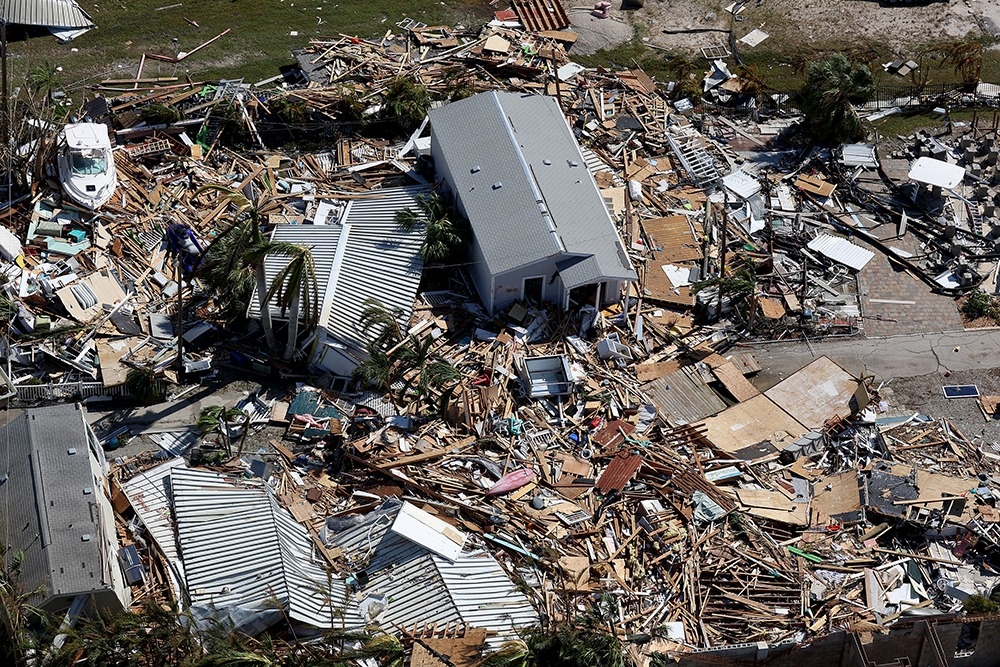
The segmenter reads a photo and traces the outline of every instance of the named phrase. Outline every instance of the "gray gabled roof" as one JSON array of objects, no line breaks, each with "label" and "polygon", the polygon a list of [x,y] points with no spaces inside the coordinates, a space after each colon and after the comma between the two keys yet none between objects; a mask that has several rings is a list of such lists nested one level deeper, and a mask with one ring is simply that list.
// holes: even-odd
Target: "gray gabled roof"
[{"label": "gray gabled roof", "polygon": [[88,28],[94,26],[93,20],[77,3],[69,0],[5,0],[0,9],[0,19],[12,24],[68,28]]},{"label": "gray gabled roof", "polygon": [[77,404],[66,404],[7,413],[9,419],[0,429],[0,479],[7,478],[0,486],[0,540],[9,547],[6,556],[8,568],[14,554],[22,551],[24,556],[17,584],[27,593],[42,586],[45,592],[32,602],[39,605],[51,596],[68,596],[92,591],[110,589],[111,585],[104,573],[108,561],[101,554],[102,531],[94,504],[96,495],[105,492],[96,482],[89,452],[88,434],[82,411]]},{"label": "gray gabled roof", "polygon": [[490,91],[429,111],[435,155],[442,155],[454,182],[455,195],[461,200],[491,273],[496,275],[557,255],[593,256],[594,261],[578,268],[575,285],[603,279],[636,279],[602,196],[556,100],[550,97]]}]

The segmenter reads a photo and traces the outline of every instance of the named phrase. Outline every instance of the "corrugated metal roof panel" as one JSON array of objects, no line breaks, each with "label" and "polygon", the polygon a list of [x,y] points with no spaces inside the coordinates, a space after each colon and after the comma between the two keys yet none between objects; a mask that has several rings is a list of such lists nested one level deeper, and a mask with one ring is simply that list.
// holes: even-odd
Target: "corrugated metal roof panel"
[{"label": "corrugated metal roof panel", "polygon": [[[376,298],[390,309],[399,308],[404,313],[399,324],[406,326],[419,285],[423,264],[419,253],[424,235],[422,228],[404,233],[395,221],[396,213],[407,208],[420,214],[419,197],[428,192],[424,186],[388,189],[352,200],[342,225],[278,225],[272,235],[272,240],[307,245],[313,254],[319,286],[320,327],[336,340],[360,350],[365,348],[365,336],[358,324],[368,298]],[[288,260],[281,257],[268,257],[265,263],[265,274],[269,285]],[[249,310],[250,317],[259,317],[256,291]],[[272,307],[272,316],[278,318],[282,315],[278,309]]]},{"label": "corrugated metal roof panel", "polygon": [[184,458],[174,458],[160,465],[138,474],[122,484],[122,489],[137,515],[171,567],[170,573],[175,591],[180,594],[185,585],[185,579],[183,565],[177,546],[176,529],[172,514],[172,497],[170,483],[170,475],[175,468],[187,468]]},{"label": "corrugated metal roof panel", "polygon": [[873,252],[856,245],[845,239],[827,234],[819,234],[807,244],[808,248],[820,253],[829,258],[857,271],[862,270],[874,256]]},{"label": "corrugated metal roof panel", "polygon": [[328,629],[341,621],[348,627],[361,627],[361,617],[350,608],[339,609],[347,594],[343,581],[329,576],[313,557],[313,545],[308,533],[265,487],[235,486],[235,479],[204,470],[176,469],[170,474],[180,547],[186,571],[191,605],[196,617],[227,613],[242,630],[252,633],[261,631],[280,617],[282,607],[293,620]]},{"label": "corrugated metal roof panel", "polygon": [[727,407],[722,398],[701,379],[695,366],[687,366],[664,377],[645,384],[642,388],[662,415],[673,424],[684,424],[694,422],[722,411]]},{"label": "corrugated metal roof panel", "polygon": [[493,557],[484,551],[462,553],[454,562],[434,555],[419,545],[389,530],[401,505],[398,501],[388,501],[378,510],[364,517],[354,524],[332,534],[329,542],[342,549],[349,562],[353,560],[363,567],[369,578],[368,586],[354,597],[361,600],[367,593],[386,595],[391,599],[383,620],[406,628],[418,622],[445,624],[452,621],[463,621],[473,626],[497,631],[498,635],[489,641],[495,646],[516,636],[514,629],[535,623],[539,620],[533,608]]},{"label": "corrugated metal roof panel", "polygon": [[604,471],[595,485],[602,494],[606,494],[612,491],[621,491],[641,466],[643,462],[642,456],[638,454],[628,455],[627,453],[615,456]]},{"label": "corrugated metal roof panel", "polygon": [[94,26],[93,20],[77,3],[67,0],[6,0],[0,13],[5,21],[12,24],[51,27],[86,28]]}]

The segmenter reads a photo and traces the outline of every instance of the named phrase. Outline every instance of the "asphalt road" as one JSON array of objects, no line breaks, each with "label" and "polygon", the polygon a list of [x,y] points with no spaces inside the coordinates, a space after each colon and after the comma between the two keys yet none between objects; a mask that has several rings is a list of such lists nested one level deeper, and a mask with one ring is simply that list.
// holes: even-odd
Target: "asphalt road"
[{"label": "asphalt road", "polygon": [[915,377],[938,373],[945,377],[955,372],[993,369],[1000,366],[1000,329],[919,334],[884,338],[823,340],[757,345],[750,348],[764,369],[756,383],[760,389],[769,387],[820,356],[826,355],[856,376],[873,375],[880,381],[898,378]]}]

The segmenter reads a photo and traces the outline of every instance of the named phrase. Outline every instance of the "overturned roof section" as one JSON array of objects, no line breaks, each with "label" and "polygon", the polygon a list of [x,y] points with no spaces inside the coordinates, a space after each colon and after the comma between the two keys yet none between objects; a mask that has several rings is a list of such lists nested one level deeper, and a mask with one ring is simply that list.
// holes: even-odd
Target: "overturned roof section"
[{"label": "overturned roof section", "polygon": [[593,260],[569,265],[563,279],[567,288],[604,279],[635,280],[635,275],[604,202],[577,143],[555,99],[550,97],[490,91],[429,111],[436,154],[443,155],[454,181],[455,194],[467,214],[491,274],[496,275],[556,255],[575,255]]},{"label": "overturned roof section", "polygon": [[[391,311],[397,308],[402,312],[401,327],[408,321],[420,282],[423,265],[420,253],[425,231],[419,226],[408,233],[403,231],[395,220],[396,213],[407,208],[422,216],[419,198],[428,192],[427,188],[415,186],[382,190],[376,193],[350,199],[339,223],[316,225],[277,225],[272,234],[273,241],[300,244],[310,248],[314,259],[319,289],[319,326],[337,341],[359,350],[365,348],[365,335],[359,324],[367,299],[378,299]],[[288,258],[274,256],[265,261],[266,280],[270,285]],[[260,317],[255,293],[249,310],[250,317]],[[280,319],[280,311],[272,307],[272,316]]]},{"label": "overturned roof section", "polygon": [[[464,551],[452,561],[437,555],[419,544],[390,530],[402,506],[399,501],[389,500],[379,509],[350,526],[333,533],[329,541],[343,550],[347,559],[364,563],[369,585],[353,597],[361,600],[367,593],[387,596],[388,603],[383,616],[378,619],[385,626],[412,627],[415,623],[443,626],[451,622],[464,622],[471,626],[495,631],[497,635],[488,641],[493,647],[517,636],[515,630],[538,623],[537,613],[493,557],[486,550]],[[359,613],[357,604],[349,604],[346,612]]]},{"label": "overturned roof section", "polygon": [[[3,539],[9,554],[24,553],[19,585],[28,592],[42,586],[46,596],[62,597],[112,588],[109,567],[118,567],[113,556],[105,558],[99,514],[94,509],[96,495],[104,492],[95,479],[96,462],[91,459],[88,427],[78,404],[65,404],[5,413],[9,418],[0,430],[0,439],[5,450],[0,491],[0,513],[5,529]],[[44,604],[44,600],[33,600],[33,604]]]},{"label": "overturned roof section", "polygon": [[340,610],[347,593],[342,581],[329,575],[313,556],[314,547],[307,530],[280,504],[268,488],[236,486],[235,480],[213,472],[177,467],[170,474],[180,547],[186,573],[192,613],[201,622],[228,617],[235,627],[249,634],[256,634],[281,618],[283,614],[296,621],[321,628],[330,628],[342,621],[349,627],[361,627],[360,617],[350,609]]},{"label": "overturned roof section", "polygon": [[47,27],[78,28],[89,28],[95,25],[90,16],[80,8],[78,4],[70,0],[6,0],[0,8],[0,16],[2,20],[10,24],[27,25]]}]

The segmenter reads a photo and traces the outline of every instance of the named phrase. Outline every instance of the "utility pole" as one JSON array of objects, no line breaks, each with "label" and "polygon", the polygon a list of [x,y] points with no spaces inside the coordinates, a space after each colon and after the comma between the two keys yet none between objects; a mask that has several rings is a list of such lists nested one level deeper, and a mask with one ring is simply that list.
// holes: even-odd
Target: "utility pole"
[{"label": "utility pole", "polygon": [[175,269],[177,277],[178,289],[177,323],[176,327],[177,349],[176,367],[179,376],[184,373],[183,350],[183,322],[184,312],[183,291],[184,287],[183,284],[184,272],[180,252],[176,252],[174,257],[175,261]]},{"label": "utility pole", "polygon": [[3,1],[2,8],[4,15],[0,17],[0,80],[0,97],[2,97],[2,104],[0,124],[0,136],[3,142],[4,150],[10,151],[9,105],[7,59],[7,51],[8,43],[7,39],[6,0]]},{"label": "utility pole", "polygon": [[720,255],[720,270],[718,290],[718,302],[717,321],[722,319],[723,297],[723,292],[722,283],[725,279],[726,269],[726,257],[728,249],[728,192],[724,184],[722,187],[724,201],[721,221],[722,225]]}]

